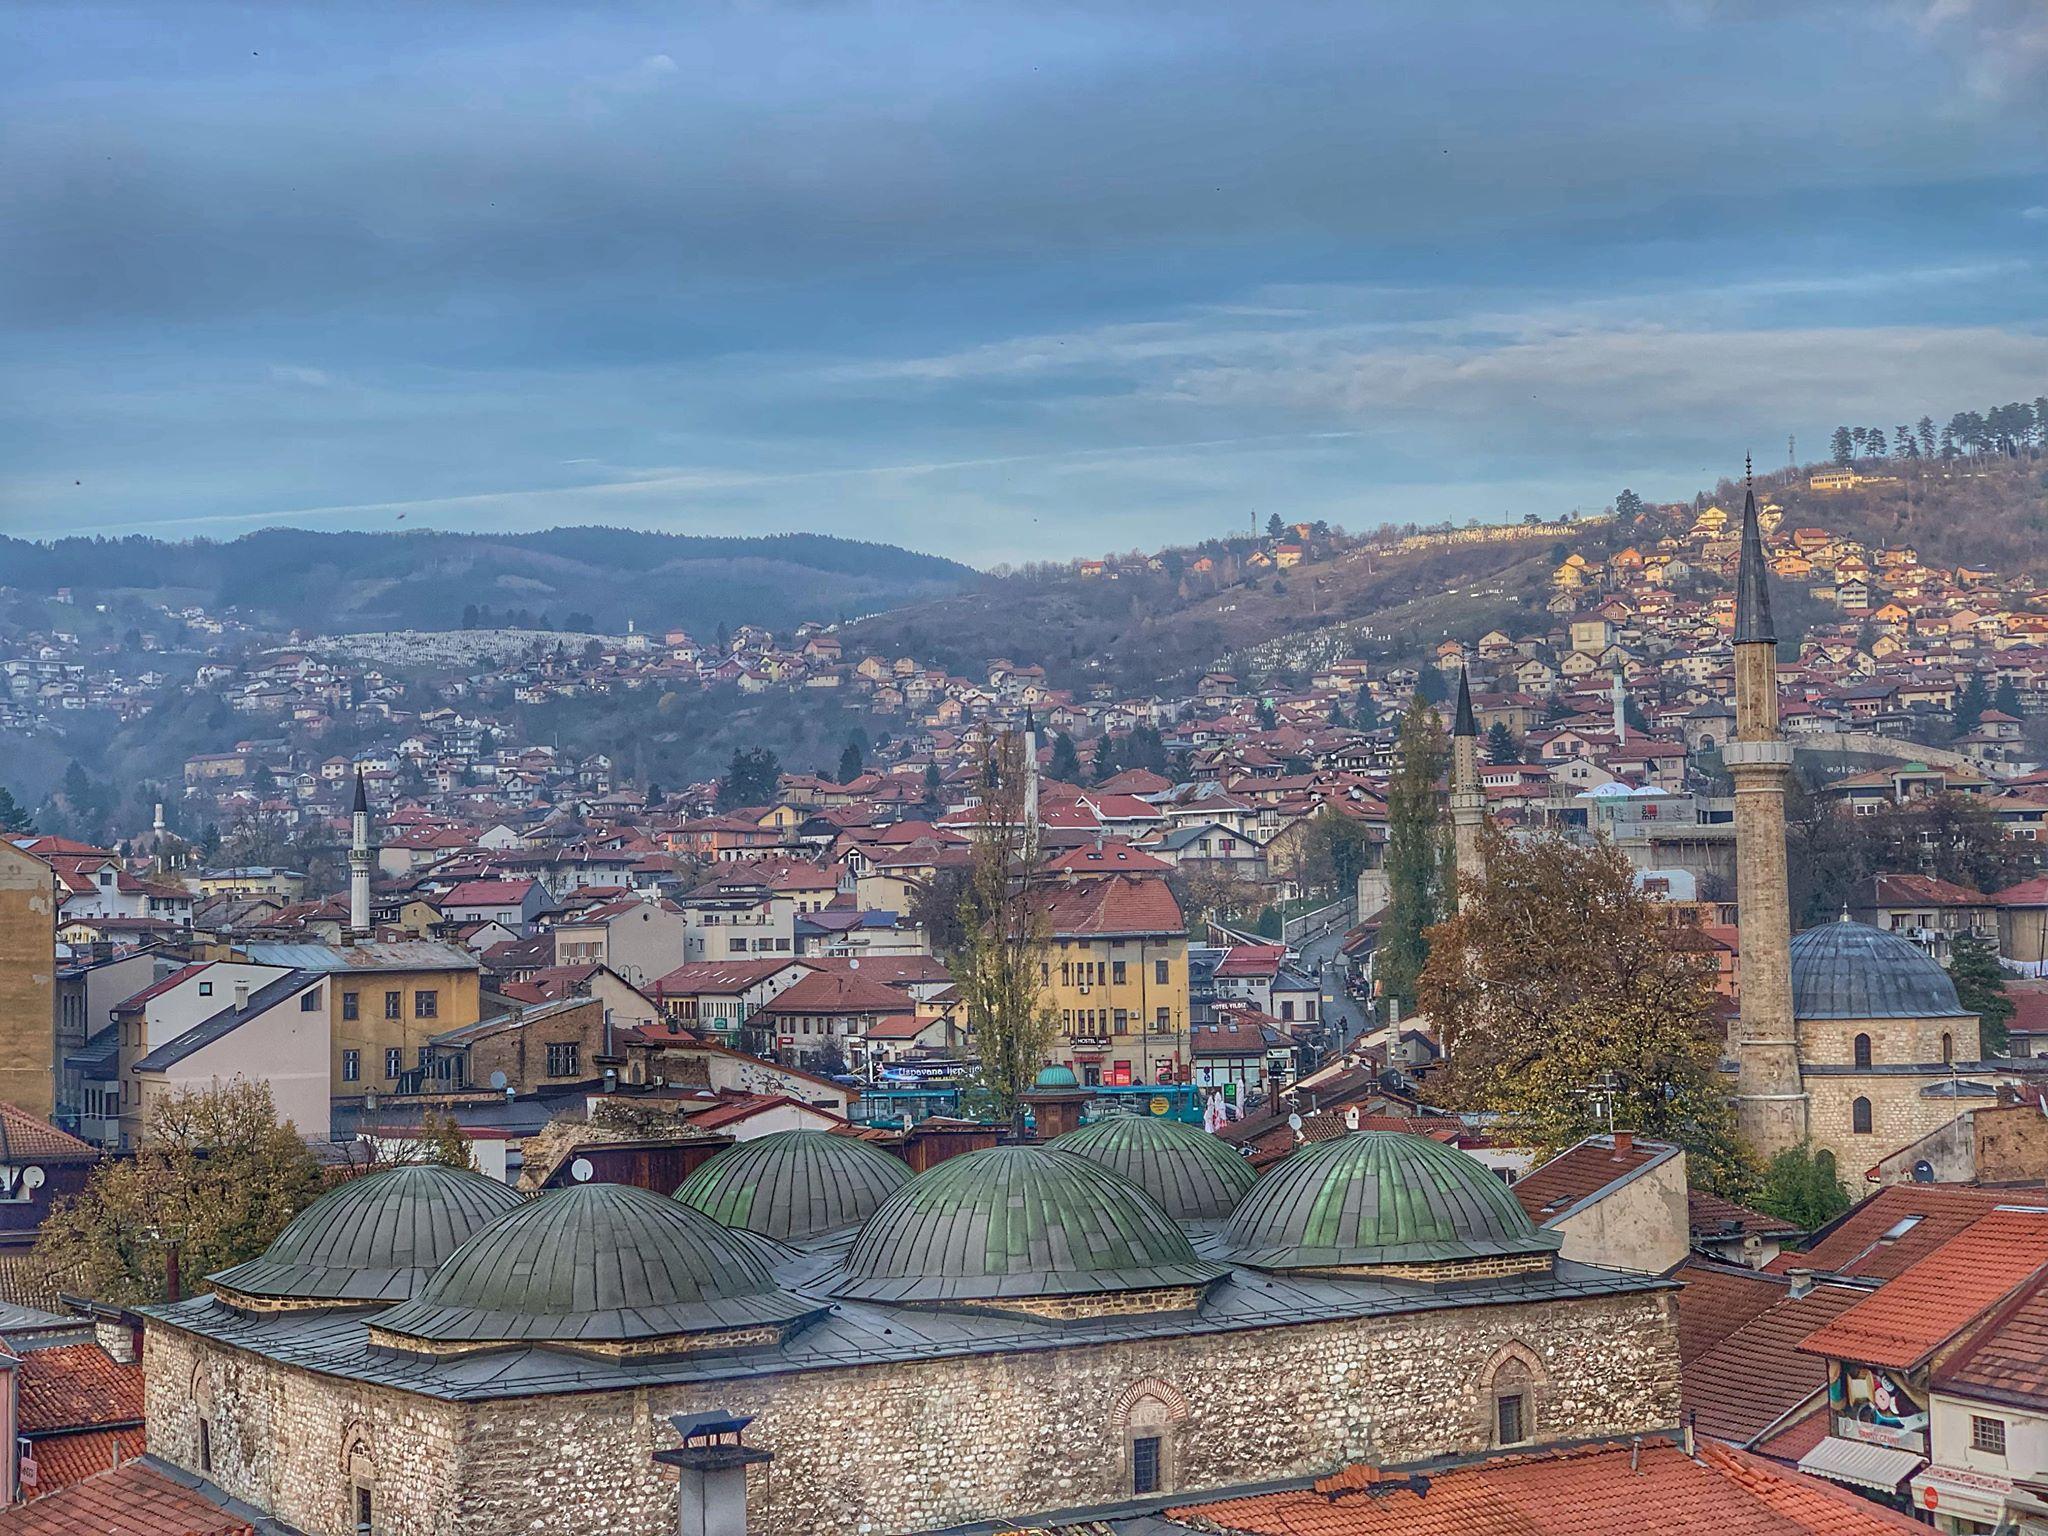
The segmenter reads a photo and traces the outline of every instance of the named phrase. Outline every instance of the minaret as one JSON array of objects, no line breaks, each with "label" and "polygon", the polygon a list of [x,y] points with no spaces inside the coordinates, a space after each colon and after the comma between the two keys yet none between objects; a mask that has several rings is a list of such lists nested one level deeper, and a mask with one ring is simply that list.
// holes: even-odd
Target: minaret
[{"label": "minaret", "polygon": [[371,930],[370,897],[371,869],[375,854],[370,839],[370,819],[364,780],[359,767],[355,775],[350,849],[348,855],[350,876],[349,936],[353,940],[367,939]]},{"label": "minaret", "polygon": [[1453,825],[1455,870],[1458,877],[1460,907],[1467,902],[1467,894],[1484,876],[1482,834],[1485,824],[1485,805],[1479,770],[1479,734],[1470,694],[1468,669],[1461,668],[1451,742],[1451,776],[1449,801]]},{"label": "minaret", "polygon": [[1626,746],[1627,735],[1625,693],[1621,674],[1618,670],[1613,676],[1611,691],[1612,729],[1618,746]]},{"label": "minaret", "polygon": [[1734,630],[1736,729],[1722,754],[1735,786],[1735,825],[1741,958],[1739,1018],[1735,1030],[1738,1126],[1753,1150],[1765,1158],[1806,1140],[1808,1099],[1803,1090],[1792,1001],[1785,798],[1794,753],[1780,733],[1776,679],[1776,635],[1770,609],[1764,551],[1752,486],[1746,473]]},{"label": "minaret", "polygon": [[1034,714],[1027,708],[1023,734],[1023,749],[1025,780],[1023,815],[1024,824],[1023,829],[1024,845],[1027,856],[1036,854],[1039,841],[1040,821],[1039,798],[1039,770],[1037,754],[1037,736]]}]

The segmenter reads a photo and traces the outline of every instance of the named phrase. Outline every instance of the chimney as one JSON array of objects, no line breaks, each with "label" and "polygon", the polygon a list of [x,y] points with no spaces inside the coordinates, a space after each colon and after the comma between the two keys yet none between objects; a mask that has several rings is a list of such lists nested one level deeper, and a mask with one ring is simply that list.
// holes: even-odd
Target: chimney
[{"label": "chimney", "polygon": [[1799,1299],[1811,1294],[1815,1286],[1815,1271],[1811,1268],[1791,1268],[1788,1272],[1791,1282],[1788,1292],[1789,1299]]},{"label": "chimney", "polygon": [[682,1441],[678,1448],[654,1452],[655,1462],[679,1469],[677,1536],[748,1536],[747,1466],[772,1461],[772,1453],[743,1445],[742,1436],[752,1417],[716,1411],[691,1415],[673,1415],[670,1421]]},{"label": "chimney", "polygon": [[1612,1134],[1612,1142],[1613,1150],[1619,1154],[1625,1154],[1633,1151],[1633,1131],[1617,1130]]},{"label": "chimney", "polygon": [[250,996],[250,983],[245,979],[235,981],[233,993],[235,1011],[245,1011],[248,1005]]}]

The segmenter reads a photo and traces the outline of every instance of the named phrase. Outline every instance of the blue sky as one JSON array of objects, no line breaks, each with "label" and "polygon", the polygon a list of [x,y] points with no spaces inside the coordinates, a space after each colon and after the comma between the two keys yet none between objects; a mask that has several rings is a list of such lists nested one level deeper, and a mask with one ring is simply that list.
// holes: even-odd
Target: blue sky
[{"label": "blue sky", "polygon": [[16,4],[0,12],[0,533],[237,534],[260,526],[518,528],[591,521],[694,532],[822,531],[894,541],[983,564],[1156,546],[1283,514],[1351,525],[1599,507],[1622,486],[1674,497],[1798,440],[1811,457],[1837,420],[1884,426],[2048,391],[2048,10],[2039,0],[1557,4],[1164,3],[537,3]]}]

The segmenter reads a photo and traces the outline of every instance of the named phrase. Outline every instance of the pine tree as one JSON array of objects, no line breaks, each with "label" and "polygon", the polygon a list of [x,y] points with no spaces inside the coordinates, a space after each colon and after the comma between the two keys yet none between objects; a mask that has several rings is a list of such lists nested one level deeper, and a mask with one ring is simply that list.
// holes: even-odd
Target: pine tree
[{"label": "pine tree", "polygon": [[0,834],[18,834],[30,831],[31,823],[28,813],[14,798],[4,785],[0,785]]},{"label": "pine tree", "polygon": [[1993,697],[1992,708],[2019,719],[2024,713],[2015,685],[2009,677],[2005,677],[2000,680]]},{"label": "pine tree", "polygon": [[1357,729],[1368,732],[1375,730],[1379,722],[1378,706],[1369,689],[1362,684],[1358,693],[1354,716],[1354,723]]},{"label": "pine tree", "polygon": [[1081,777],[1081,768],[1077,751],[1071,737],[1063,731],[1055,734],[1047,771],[1050,778],[1069,784],[1079,784]]},{"label": "pine tree", "polygon": [[1519,759],[1519,748],[1512,734],[1504,722],[1496,720],[1489,728],[1486,737],[1487,762],[1491,765],[1499,766],[1516,763]]},{"label": "pine tree", "polygon": [[1269,517],[1266,528],[1268,538],[1279,539],[1285,531],[1285,526],[1278,514],[1274,513]]},{"label": "pine tree", "polygon": [[1398,759],[1387,794],[1389,828],[1385,861],[1389,882],[1389,900],[1379,937],[1377,971],[1386,996],[1412,1006],[1416,985],[1430,950],[1425,933],[1443,916],[1447,836],[1438,786],[1448,766],[1448,745],[1437,714],[1418,693],[1411,701],[1400,725]]},{"label": "pine tree", "polygon": [[1981,1051],[1986,1058],[2005,1055],[2009,1045],[2008,1023],[2016,1007],[2007,992],[1995,945],[1966,934],[1953,940],[1948,970],[1962,1008],[1979,1016]]},{"label": "pine tree", "polygon": [[1916,429],[1921,456],[1931,458],[1935,455],[1937,443],[1936,429],[1931,417],[1923,415],[1916,425]]},{"label": "pine tree", "polygon": [[1989,692],[1981,675],[1973,673],[1961,693],[1957,696],[1954,708],[1954,730],[1958,737],[1975,729],[1982,715],[1991,707]]},{"label": "pine tree", "polygon": [[1326,716],[1326,722],[1332,726],[1340,727],[1346,724],[1343,708],[1340,700],[1333,698]]},{"label": "pine tree", "polygon": [[942,782],[936,763],[926,763],[923,775],[923,789],[925,804],[936,805],[940,797]]},{"label": "pine tree", "polygon": [[838,763],[836,778],[839,784],[847,784],[860,777],[864,768],[862,753],[857,743],[849,739],[843,748]]},{"label": "pine tree", "polygon": [[1847,466],[1853,461],[1855,444],[1850,429],[1845,426],[1838,426],[1834,431],[1831,438],[1831,454],[1833,462],[1839,466]]}]

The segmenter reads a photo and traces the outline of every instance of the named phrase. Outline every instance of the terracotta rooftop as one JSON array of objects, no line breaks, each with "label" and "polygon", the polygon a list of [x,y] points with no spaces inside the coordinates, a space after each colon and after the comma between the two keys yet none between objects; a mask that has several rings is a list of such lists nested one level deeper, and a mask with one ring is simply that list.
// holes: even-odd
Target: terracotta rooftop
[{"label": "terracotta rooftop", "polygon": [[1960,1353],[1952,1356],[1935,1375],[1934,1386],[1946,1391],[2034,1408],[2048,1407],[2048,1274],[2036,1276]]},{"label": "terracotta rooftop", "polygon": [[1903,1536],[1926,1528],[1837,1486],[1800,1475],[1741,1451],[1704,1443],[1694,1458],[1666,1441],[1640,1445],[1609,1444],[1499,1459],[1429,1474],[1426,1493],[1400,1486],[1400,1476],[1353,1467],[1302,1490],[1253,1496],[1173,1510],[1173,1516],[1207,1523],[1199,1527],[1267,1536],[1726,1536]]},{"label": "terracotta rooftop", "polygon": [[1053,887],[1042,898],[1053,933],[1059,937],[1123,934],[1184,934],[1186,919],[1165,880],[1116,874],[1105,878],[1084,880],[1070,887]]},{"label": "terracotta rooftop", "polygon": [[1563,1214],[1574,1205],[1657,1162],[1669,1159],[1675,1150],[1665,1143],[1634,1140],[1625,1133],[1621,1137],[1595,1136],[1578,1143],[1540,1165],[1510,1187],[1532,1221],[1540,1225]]},{"label": "terracotta rooftop", "polygon": [[1800,1341],[1870,1296],[1858,1287],[1823,1284],[1798,1297],[1778,1288],[1774,1304],[1680,1367],[1682,1399],[1700,1434],[1744,1446],[1756,1437],[1799,1418],[1826,1385],[1826,1362],[1799,1350]]},{"label": "terracotta rooftop", "polygon": [[891,1015],[903,1013],[912,1003],[907,993],[862,975],[814,970],[764,1004],[761,1011],[776,1016],[829,1015],[868,1013]]},{"label": "terracotta rooftop", "polygon": [[1749,1208],[1702,1190],[1688,1190],[1688,1218],[1690,1231],[1695,1239],[1744,1233],[1770,1237],[1793,1237],[1803,1231],[1796,1224]]},{"label": "terracotta rooftop", "polygon": [[1782,1254],[1767,1267],[1773,1274],[1804,1267],[1820,1273],[1883,1282],[1896,1277],[1999,1205],[2022,1203],[2011,1195],[1962,1185],[1903,1184],[1886,1187],[1816,1233],[1805,1252]]},{"label": "terracotta rooftop", "polygon": [[36,1439],[33,1450],[38,1472],[35,1494],[39,1498],[111,1469],[144,1453],[146,1446],[146,1432],[141,1426],[119,1429],[91,1430]]},{"label": "terracotta rooftop", "polygon": [[2048,1265],[2048,1209],[1994,1209],[1886,1285],[1804,1339],[1799,1346],[1806,1353],[1904,1369],[1915,1367]]},{"label": "terracotta rooftop", "polygon": [[130,1461],[43,1498],[0,1512],[0,1536],[180,1536],[256,1536],[251,1522],[198,1495],[147,1462]]},{"label": "terracotta rooftop", "polygon": [[1672,1277],[1684,1285],[1675,1302],[1681,1366],[1699,1357],[1785,1297],[1790,1281],[1732,1264],[1716,1263],[1694,1257],[1681,1264]]},{"label": "terracotta rooftop", "polygon": [[115,1362],[96,1342],[31,1350],[23,1355],[18,1370],[20,1397],[20,1431],[32,1437],[60,1430],[137,1424],[144,1418],[142,1366]]},{"label": "terracotta rooftop", "polygon": [[93,1146],[11,1104],[0,1103],[0,1162],[87,1163],[97,1161],[99,1154]]}]

